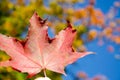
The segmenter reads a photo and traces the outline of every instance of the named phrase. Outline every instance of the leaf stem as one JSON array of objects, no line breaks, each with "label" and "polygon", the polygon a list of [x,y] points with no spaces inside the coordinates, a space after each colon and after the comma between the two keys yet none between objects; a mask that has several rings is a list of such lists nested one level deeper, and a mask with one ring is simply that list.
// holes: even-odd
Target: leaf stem
[{"label": "leaf stem", "polygon": [[47,77],[46,73],[46,69],[43,69],[44,75],[46,77]]}]

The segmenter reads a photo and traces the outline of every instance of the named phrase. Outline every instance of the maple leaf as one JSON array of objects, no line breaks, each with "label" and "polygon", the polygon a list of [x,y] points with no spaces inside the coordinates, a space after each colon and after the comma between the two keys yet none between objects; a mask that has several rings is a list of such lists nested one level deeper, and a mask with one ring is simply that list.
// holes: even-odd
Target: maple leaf
[{"label": "maple leaf", "polygon": [[25,41],[24,42],[11,37],[8,37],[4,35],[0,34],[0,50],[2,50],[6,52],[11,58],[10,60],[6,61],[0,62],[0,66],[4,66],[5,67],[10,66],[13,68],[22,72],[26,72],[30,75],[28,76],[32,76],[40,72],[43,70],[47,69],[52,71],[60,73],[65,74],[64,70],[65,66],[74,62],[79,58],[80,58],[86,55],[91,54],[91,52],[85,52],[81,53],[77,52],[72,49],[72,43],[74,38],[76,34],[76,31],[72,29],[72,27],[69,22],[68,25],[69,26],[65,29],[61,31],[60,31],[58,35],[56,35],[54,39],[50,39],[48,36],[47,29],[48,31],[48,26],[45,24],[46,20],[42,20],[38,15],[36,12],[35,12],[31,18],[30,21],[30,25],[29,29],[28,34]]}]

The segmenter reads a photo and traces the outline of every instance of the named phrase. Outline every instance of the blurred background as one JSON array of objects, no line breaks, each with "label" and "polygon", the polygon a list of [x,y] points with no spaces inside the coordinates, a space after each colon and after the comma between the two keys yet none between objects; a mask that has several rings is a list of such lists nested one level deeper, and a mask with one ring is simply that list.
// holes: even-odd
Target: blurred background
[{"label": "blurred background", "polygon": [[[47,23],[49,27],[48,31],[49,37],[54,38],[54,37],[58,32],[66,27],[66,20],[70,21],[73,27],[73,28],[77,30],[77,35],[73,43],[74,49],[75,49],[80,52],[89,51],[95,52],[97,54],[93,55],[89,55],[85,57],[80,59],[74,63],[67,66],[65,69],[67,76],[51,72],[52,71],[47,71],[47,75],[53,80],[120,80],[120,0],[0,0],[0,33],[18,38],[19,39],[24,39],[26,36],[28,29],[29,24],[29,20],[35,10],[43,19],[49,18],[48,19]],[[14,70],[10,67],[5,68],[1,67],[0,68],[0,80],[33,80],[37,77],[43,76],[43,73],[38,74],[30,79],[26,79],[27,73],[20,73]],[[0,61],[2,61],[6,60],[10,58],[5,52],[1,51],[0,52]]]}]

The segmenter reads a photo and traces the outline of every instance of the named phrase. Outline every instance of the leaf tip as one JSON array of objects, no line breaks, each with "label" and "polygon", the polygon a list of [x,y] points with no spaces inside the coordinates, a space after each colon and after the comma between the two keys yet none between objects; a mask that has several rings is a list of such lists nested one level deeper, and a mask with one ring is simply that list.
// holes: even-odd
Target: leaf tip
[{"label": "leaf tip", "polygon": [[29,22],[32,23],[32,21],[38,21],[41,25],[45,24],[48,19],[49,18],[44,19],[44,20],[40,17],[39,16],[37,12],[35,11]]},{"label": "leaf tip", "polygon": [[30,78],[36,75],[37,74],[30,74],[26,77],[29,78]]},{"label": "leaf tip", "polygon": [[69,20],[67,18],[66,22],[67,20],[67,27],[73,28],[72,27],[72,26]]},{"label": "leaf tip", "polygon": [[72,29],[73,28],[69,20],[68,19],[66,20],[67,24],[67,28],[71,28],[72,30],[72,33],[75,33],[76,31],[76,29]]},{"label": "leaf tip", "polygon": [[86,52],[86,55],[93,54],[97,54],[94,52]]}]

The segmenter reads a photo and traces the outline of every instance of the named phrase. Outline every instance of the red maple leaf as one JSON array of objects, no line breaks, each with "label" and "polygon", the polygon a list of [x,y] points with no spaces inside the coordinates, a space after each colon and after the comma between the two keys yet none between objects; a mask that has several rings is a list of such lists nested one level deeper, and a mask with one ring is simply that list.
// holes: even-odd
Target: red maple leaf
[{"label": "red maple leaf", "polygon": [[65,29],[61,31],[60,31],[58,35],[56,35],[54,39],[50,39],[47,32],[48,26],[45,25],[45,20],[43,20],[36,14],[38,13],[34,13],[30,20],[30,25],[28,35],[26,38],[26,41],[20,41],[14,38],[5,36],[5,35],[0,34],[0,49],[6,52],[11,58],[10,60],[6,61],[0,62],[0,66],[4,66],[5,67],[10,66],[13,68],[18,70],[22,72],[26,72],[31,76],[36,74],[40,72],[43,70],[47,69],[52,71],[60,73],[65,74],[64,70],[65,66],[74,62],[79,58],[80,58],[86,55],[92,53],[90,52],[86,52],[82,53],[76,52],[72,49],[72,43],[74,38],[76,34],[76,31],[72,29],[72,27],[69,22],[68,25],[69,26]]}]

